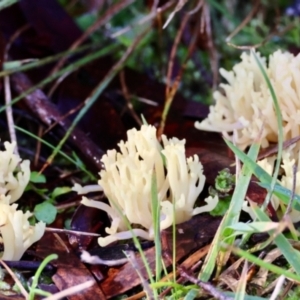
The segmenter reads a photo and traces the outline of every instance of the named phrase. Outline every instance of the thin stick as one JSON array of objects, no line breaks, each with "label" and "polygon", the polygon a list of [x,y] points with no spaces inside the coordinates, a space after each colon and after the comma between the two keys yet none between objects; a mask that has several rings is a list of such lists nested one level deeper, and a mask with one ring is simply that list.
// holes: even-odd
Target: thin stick
[{"label": "thin stick", "polygon": [[183,267],[178,267],[179,270],[182,277],[184,277],[190,281],[191,282],[199,286],[200,287],[215,298],[221,300],[233,300],[234,298],[226,296],[215,288],[214,286],[209,283],[199,280],[193,276],[189,274],[188,273]]},{"label": "thin stick", "polygon": [[58,300],[82,291],[88,288],[89,288],[95,284],[95,281],[93,280],[89,280],[89,281],[82,283],[72,287],[66,289],[57,293],[46,298],[43,299],[45,300]]},{"label": "thin stick", "polygon": [[[73,50],[75,49],[85,41],[88,37],[102,26],[106,24],[114,15],[124,8],[131,4],[135,0],[125,0],[120,2],[119,2],[112,6],[107,10],[103,16],[102,16],[83,33],[71,46],[68,50]],[[65,57],[60,60],[52,70],[50,74],[53,74],[57,72],[63,65],[66,61],[67,57]]]},{"label": "thin stick", "polygon": [[17,285],[21,292],[23,296],[24,296],[27,300],[29,295],[23,286],[19,279],[8,266],[1,258],[0,260],[0,264],[2,264],[2,265],[11,276]]},{"label": "thin stick", "polygon": [[125,74],[124,70],[122,70],[119,75],[122,91],[124,97],[127,103],[127,107],[130,113],[134,119],[140,126],[142,125],[142,121],[141,120],[136,113],[132,104],[131,99],[126,83],[125,78]]},{"label": "thin stick", "polygon": [[85,232],[75,231],[71,230],[63,229],[56,228],[46,227],[45,231],[52,232],[65,233],[82,236],[92,236],[99,237],[100,235],[100,234]]},{"label": "thin stick", "polygon": [[[14,142],[16,145],[14,150],[14,154],[19,155],[15,128],[14,125],[14,121],[11,103],[12,98],[11,96],[11,92],[10,81],[9,76],[5,76],[4,79],[4,89],[5,97],[6,111],[7,121],[11,142]],[[22,27],[13,34],[7,44],[5,48],[4,57],[4,62],[8,61],[8,53],[11,46],[16,39],[18,37],[26,30],[30,27],[27,25]]]}]

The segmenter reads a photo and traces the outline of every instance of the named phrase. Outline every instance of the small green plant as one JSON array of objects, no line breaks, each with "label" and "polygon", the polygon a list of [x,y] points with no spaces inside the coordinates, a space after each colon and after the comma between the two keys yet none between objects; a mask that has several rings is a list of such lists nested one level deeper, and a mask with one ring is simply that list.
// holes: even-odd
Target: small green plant
[{"label": "small green plant", "polygon": [[29,295],[28,300],[34,300],[36,294],[37,295],[38,295],[46,297],[51,296],[51,293],[47,292],[37,288],[39,280],[41,276],[43,270],[49,262],[58,258],[58,255],[54,254],[51,254],[44,259],[36,272],[33,278],[33,280],[31,285],[29,288]]}]

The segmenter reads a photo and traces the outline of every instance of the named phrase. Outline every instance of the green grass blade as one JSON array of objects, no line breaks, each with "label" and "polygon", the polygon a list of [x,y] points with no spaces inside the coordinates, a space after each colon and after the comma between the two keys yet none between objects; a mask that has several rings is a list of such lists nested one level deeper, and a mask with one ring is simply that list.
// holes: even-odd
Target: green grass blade
[{"label": "green grass blade", "polygon": [[52,56],[46,57],[45,58],[36,60],[36,61],[24,64],[18,67],[9,68],[9,69],[5,68],[5,63],[4,66],[4,70],[0,72],[0,77],[6,76],[12,74],[16,72],[22,72],[38,67],[42,66],[55,61],[63,57],[68,56],[75,54],[77,54],[91,48],[95,45],[85,45],[72,50],[65,51]]},{"label": "green grass blade", "polygon": [[[79,163],[68,155],[63,152],[60,149],[58,153],[67,160],[73,164],[83,172],[88,175],[91,179],[95,180],[98,179],[81,164],[77,164]],[[14,127],[19,131],[35,139],[48,147],[53,150],[55,149],[55,146],[52,145],[43,139],[24,129],[15,125]]]},{"label": "green grass blade", "polygon": [[134,48],[138,45],[149,30],[149,28],[138,36],[132,46],[129,48],[127,50],[122,57],[112,68],[108,73],[94,89],[90,95],[87,99],[83,108],[79,112],[76,116],[66,133],[47,160],[49,164],[52,161],[66,141],[74,129],[82,118],[91,107],[113,79],[119,72],[124,66],[132,53]]},{"label": "green grass blade", "polygon": [[278,129],[278,149],[277,158],[274,169],[271,184],[270,190],[269,190],[262,207],[265,209],[270,201],[272,196],[273,190],[275,186],[279,173],[281,162],[283,147],[283,133],[282,116],[277,97],[273,87],[267,74],[260,60],[253,49],[251,52],[255,59],[264,78],[266,82],[272,98],[276,115],[277,119]]},{"label": "green grass blade", "polygon": [[[16,103],[39,88],[41,88],[66,73],[72,72],[85,65],[93,61],[110,53],[114,50],[118,48],[120,46],[117,44],[112,44],[98,51],[87,56],[64,68],[50,76],[45,79],[36,85],[25,91],[25,92],[11,100],[10,104],[8,105],[12,105]],[[0,108],[0,113],[4,111],[6,109],[7,105],[4,106]]]},{"label": "green grass blade", "polygon": [[152,176],[151,185],[151,189],[152,211],[153,225],[154,233],[155,251],[156,277],[156,281],[159,281],[161,276],[162,268],[162,251],[160,235],[160,205],[158,197],[157,184],[156,175],[154,169]]},{"label": "green grass blade", "polygon": [[[249,169],[251,169],[251,172],[259,179],[261,183],[257,183],[263,187],[268,188],[270,189],[271,187],[272,176],[268,174],[265,170],[258,165],[254,160],[250,158],[242,151],[237,147],[230,142],[225,140],[225,141],[228,146]],[[289,201],[290,201],[291,191],[289,190],[277,183],[274,188],[274,194],[287,205],[288,205]],[[292,205],[293,208],[300,211],[300,197],[299,195],[295,195]]]},{"label": "green grass blade", "polygon": [[[243,203],[245,198],[249,183],[251,179],[252,173],[252,169],[245,165],[242,168],[240,176],[237,181],[236,185],[229,208],[224,217],[219,227],[216,235],[213,241],[209,252],[206,258],[203,266],[199,274],[199,279],[203,281],[208,281],[214,269],[216,261],[218,261],[218,270],[222,267],[225,256],[229,253],[220,252],[221,248],[220,243],[222,239],[227,238],[226,242],[230,245],[234,244],[235,236],[230,237],[233,230],[228,229],[227,227],[237,223],[239,218]],[[249,158],[256,160],[259,150],[260,146],[258,143],[254,143],[251,147],[248,154]],[[226,236],[224,233],[226,228]]]}]

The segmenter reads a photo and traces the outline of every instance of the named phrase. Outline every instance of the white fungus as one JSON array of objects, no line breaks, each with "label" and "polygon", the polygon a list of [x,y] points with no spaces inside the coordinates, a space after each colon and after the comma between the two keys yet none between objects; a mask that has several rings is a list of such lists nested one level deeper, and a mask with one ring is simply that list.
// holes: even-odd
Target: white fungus
[{"label": "white fungus", "polygon": [[[221,90],[214,92],[213,96],[216,103],[210,107],[210,112],[207,118],[201,122],[196,122],[195,125],[197,129],[221,132],[236,132],[234,140],[237,145],[243,149],[252,144],[262,129],[262,147],[267,147],[270,142],[277,142],[278,136],[278,125],[272,98],[266,82],[253,55],[245,52],[241,56],[241,61],[234,66],[232,71],[227,71],[220,68],[220,73],[228,83],[220,84]],[[296,57],[291,53],[279,50],[270,55],[268,65],[266,59],[257,54],[271,82],[276,94],[282,115],[283,123],[284,141],[300,135],[300,53]]]},{"label": "white fungus", "polygon": [[22,161],[20,157],[13,153],[15,147],[15,143],[4,142],[5,151],[0,151],[0,190],[1,200],[10,203],[12,203],[19,199],[28,183],[30,178],[30,172],[29,161],[27,160]]},{"label": "white fungus", "polygon": [[4,246],[4,251],[1,257],[4,260],[19,260],[28,247],[41,238],[45,230],[45,224],[41,221],[34,226],[30,226],[28,219],[32,214],[28,211],[24,214],[21,210],[17,210],[17,205],[12,203],[19,199],[23,193],[30,179],[30,169],[28,160],[22,160],[18,155],[14,154],[15,143],[4,142],[5,150],[0,152],[0,231],[1,235],[0,239]]},{"label": "white fungus", "polygon": [[4,245],[4,251],[1,259],[15,261],[20,259],[24,253],[31,245],[37,241],[43,236],[45,229],[45,223],[41,222],[37,223],[35,226],[31,226],[27,219],[33,215],[28,211],[24,214],[21,210],[17,210],[17,205],[15,204],[10,205],[6,204],[0,203],[0,225],[1,239]]},{"label": "white fungus", "polygon": [[[219,132],[223,132],[226,136],[233,139],[237,146],[243,149],[249,146],[257,139],[261,131],[261,144],[262,148],[268,147],[270,142],[278,143],[278,126],[277,119],[270,91],[265,80],[253,55],[245,52],[241,56],[241,61],[234,66],[232,71],[227,71],[220,68],[220,72],[227,82],[220,85],[221,91],[216,91],[213,95],[216,103],[210,107],[210,112],[207,118],[201,122],[196,122],[195,127],[199,129]],[[284,141],[297,137],[300,133],[300,53],[296,57],[291,53],[279,50],[270,55],[268,64],[266,58],[257,54],[268,76],[276,94],[282,116],[283,137]],[[300,183],[299,179],[300,173],[300,164],[299,154],[300,148],[299,143],[283,151],[280,183],[288,189],[292,189],[293,177],[293,165],[296,164],[297,168],[297,174],[296,193],[300,194]],[[270,174],[273,173],[275,157],[269,157],[257,163]],[[286,205],[279,201],[274,195],[271,200],[274,209],[280,213],[284,213]],[[294,222],[300,221],[300,212],[293,210],[290,215]],[[254,217],[250,207],[245,202],[244,209]],[[232,136],[229,135],[234,132]]]},{"label": "white fungus", "polygon": [[205,200],[207,204],[202,207],[194,208],[195,202],[203,188],[205,180],[203,173],[203,168],[196,155],[187,159],[185,155],[185,140],[179,140],[175,138],[169,139],[162,135],[163,147],[156,138],[156,127],[143,125],[140,130],[132,129],[127,132],[128,140],[119,142],[120,153],[113,149],[101,158],[105,168],[100,173],[100,179],[98,183],[102,188],[109,201],[109,205],[83,197],[82,203],[88,206],[96,207],[107,212],[111,219],[111,226],[105,230],[109,235],[98,240],[101,246],[105,246],[117,240],[132,238],[132,234],[128,229],[124,216],[130,223],[139,227],[133,229],[134,234],[145,239],[153,239],[153,223],[151,189],[152,175],[154,171],[157,183],[158,200],[160,204],[160,230],[164,229],[170,226],[173,222],[180,223],[188,220],[194,215],[199,213],[213,210],[218,202],[218,198],[209,198]]}]

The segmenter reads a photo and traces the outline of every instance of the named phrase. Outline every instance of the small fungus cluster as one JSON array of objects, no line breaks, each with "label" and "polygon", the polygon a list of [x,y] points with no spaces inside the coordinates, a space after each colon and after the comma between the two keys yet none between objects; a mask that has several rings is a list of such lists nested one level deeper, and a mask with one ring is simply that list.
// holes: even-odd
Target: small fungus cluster
[{"label": "small fungus cluster", "polygon": [[34,226],[30,226],[28,219],[32,215],[28,210],[25,214],[21,210],[17,210],[17,204],[11,204],[20,198],[30,179],[30,172],[29,161],[27,160],[22,161],[20,157],[14,153],[15,143],[4,142],[5,150],[0,152],[0,231],[1,235],[0,240],[4,246],[4,252],[0,259],[7,260],[19,260],[27,249],[30,246],[41,238],[45,230],[45,224],[41,221]]},{"label": "small fungus cluster", "polygon": [[[222,91],[216,91],[213,95],[216,103],[210,107],[210,112],[207,118],[201,122],[196,122],[195,126],[199,129],[220,132],[235,132],[234,136],[234,141],[242,150],[252,144],[262,130],[262,147],[267,147],[270,142],[277,142],[278,138],[278,128],[277,119],[270,91],[266,82],[253,55],[245,52],[241,56],[241,61],[234,66],[232,71],[220,70],[221,74],[228,82],[220,85]],[[300,135],[300,55],[295,56],[291,53],[278,50],[270,55],[268,65],[265,58],[256,53],[265,69],[265,70],[276,93],[283,119],[283,123],[284,141]]]},{"label": "small fungus cluster", "polygon": [[[232,71],[220,70],[221,75],[226,79],[227,83],[221,84],[221,91],[216,91],[213,95],[216,103],[210,107],[210,112],[207,118],[201,122],[196,122],[195,125],[197,129],[221,132],[236,143],[242,150],[249,146],[261,135],[262,147],[265,148],[271,143],[278,143],[278,125],[272,97],[266,82],[253,55],[245,52],[241,55],[241,61],[234,66]],[[282,115],[283,137],[285,141],[300,135],[300,54],[295,56],[291,53],[278,50],[270,55],[268,65],[266,58],[257,54],[266,72],[275,91]],[[296,164],[297,168],[297,179],[300,176],[300,164],[299,154],[300,148],[299,144],[294,145],[283,151],[280,182],[284,187],[292,189],[293,175],[293,165]],[[262,167],[270,174],[273,173],[275,157],[268,157],[257,163]],[[275,209],[284,212],[286,206],[273,195],[272,202]],[[300,212],[293,210],[291,213],[291,217],[294,222],[300,221]],[[297,180],[296,189],[296,193],[300,194],[300,181]],[[245,210],[250,211],[246,206]]]},{"label": "small fungus cluster", "polygon": [[190,219],[194,215],[214,209],[218,202],[217,198],[207,198],[205,206],[194,208],[195,202],[203,188],[205,181],[202,165],[196,155],[186,158],[185,151],[185,140],[179,140],[175,138],[168,139],[166,136],[162,135],[162,146],[157,139],[155,126],[143,125],[140,130],[132,129],[127,132],[128,139],[119,143],[120,153],[113,149],[101,158],[105,168],[100,172],[100,179],[98,183],[102,188],[109,201],[109,205],[83,197],[82,203],[89,206],[98,208],[107,212],[111,219],[111,226],[105,229],[109,236],[99,238],[98,242],[101,246],[105,246],[115,241],[130,238],[133,233],[129,231],[124,216],[134,227],[133,231],[135,235],[150,240],[154,238],[153,225],[152,199],[151,195],[153,172],[157,183],[157,195],[160,206],[160,230],[164,229],[170,226],[173,222],[180,223]]}]

